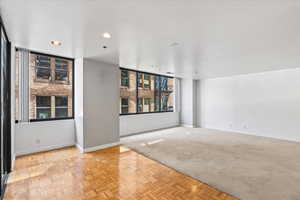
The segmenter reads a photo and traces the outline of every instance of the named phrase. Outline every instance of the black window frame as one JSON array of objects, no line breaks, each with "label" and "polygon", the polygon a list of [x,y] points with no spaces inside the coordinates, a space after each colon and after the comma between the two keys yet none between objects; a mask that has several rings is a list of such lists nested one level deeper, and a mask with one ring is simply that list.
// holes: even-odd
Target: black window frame
[{"label": "black window frame", "polygon": [[[171,110],[161,111],[161,87],[160,89],[161,81],[161,77],[169,78],[171,79],[175,79],[175,77],[159,74],[147,72],[121,67],[118,68],[121,70],[127,70],[128,72],[132,72],[136,73],[136,112],[130,113],[119,113],[120,116],[132,115],[147,114],[160,113],[175,112],[174,108],[172,109],[174,110]],[[156,77],[159,77],[159,88],[158,92],[159,98],[159,111],[143,112],[138,112],[138,98],[142,98],[138,96],[138,90],[140,89],[144,89],[143,87],[139,87],[139,79],[138,75],[139,73],[146,74],[150,76],[150,88],[144,88],[147,89],[151,89],[151,75],[154,76],[155,76],[154,82],[154,89],[156,93]],[[156,100],[155,97],[156,97],[154,93],[154,111],[155,109]],[[173,91],[174,93],[175,82],[173,83]],[[151,107],[151,102],[150,105]],[[174,104],[173,106],[174,107]]]},{"label": "black window frame", "polygon": [[[62,120],[67,120],[74,119],[75,109],[74,111],[75,103],[75,69],[75,59],[70,57],[66,57],[58,55],[44,53],[30,50],[29,53],[32,54],[40,55],[44,56],[48,56],[50,57],[63,59],[67,60],[72,61],[72,116],[70,117],[65,117],[59,118],[53,117],[55,118],[39,119],[31,119],[28,121],[33,122],[49,121]],[[20,48],[16,47],[16,51],[18,51],[18,49]],[[15,123],[18,123],[18,120],[16,120]]]}]

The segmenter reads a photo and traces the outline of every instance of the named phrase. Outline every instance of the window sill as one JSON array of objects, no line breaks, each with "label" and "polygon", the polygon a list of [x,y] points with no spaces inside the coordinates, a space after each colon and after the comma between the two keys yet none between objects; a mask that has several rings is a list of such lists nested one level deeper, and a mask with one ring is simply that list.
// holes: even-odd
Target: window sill
[{"label": "window sill", "polygon": [[[39,122],[48,121],[63,120],[67,120],[74,119],[74,117],[67,117],[63,118],[55,118],[41,119],[31,119],[28,121],[33,122]],[[16,119],[15,123],[19,123],[18,119],[17,121]]]},{"label": "window sill", "polygon": [[119,114],[119,116],[134,115],[149,114],[165,113],[175,112],[176,111],[162,111],[158,112],[145,112],[133,113]]}]

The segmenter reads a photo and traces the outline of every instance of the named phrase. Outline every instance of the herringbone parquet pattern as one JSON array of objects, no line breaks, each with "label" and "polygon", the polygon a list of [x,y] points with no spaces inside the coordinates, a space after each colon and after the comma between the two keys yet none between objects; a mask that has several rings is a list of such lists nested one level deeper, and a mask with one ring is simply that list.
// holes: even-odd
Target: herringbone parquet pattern
[{"label": "herringbone parquet pattern", "polygon": [[175,171],[126,148],[122,147],[115,147],[84,154],[79,153],[76,148],[72,147],[17,158],[14,172],[10,176],[5,198],[5,200],[234,200],[235,198],[216,189]]}]

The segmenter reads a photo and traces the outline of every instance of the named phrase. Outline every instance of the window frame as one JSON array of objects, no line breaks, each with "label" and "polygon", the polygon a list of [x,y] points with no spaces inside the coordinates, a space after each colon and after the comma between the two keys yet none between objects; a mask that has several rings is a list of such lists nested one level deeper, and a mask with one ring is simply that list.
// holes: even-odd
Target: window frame
[{"label": "window frame", "polygon": [[[120,70],[126,70],[130,72],[135,72],[136,74],[136,112],[132,113],[119,113],[119,116],[134,115],[147,114],[162,113],[175,112],[175,110],[174,109],[171,111],[161,111],[161,90],[159,87],[159,93],[160,101],[159,105],[160,111],[142,112],[138,112],[138,98],[142,98],[138,96],[138,90],[141,89],[151,89],[151,76],[150,79],[150,88],[142,88],[137,85],[139,85],[138,82],[139,81],[138,74],[139,73],[150,75],[154,76],[159,77],[159,81],[160,79],[160,77],[175,79],[175,77],[164,75],[154,73],[146,72],[138,70],[131,69],[122,67],[119,67]],[[175,90],[175,82],[174,80],[173,91],[174,92]],[[153,96],[154,100],[154,108],[155,106],[155,95]],[[154,84],[154,90],[156,89]],[[142,77],[144,76],[143,74]],[[151,102],[150,105],[151,107]],[[155,79],[154,81],[156,81]],[[174,105],[172,106],[174,107]]]},{"label": "window frame", "polygon": [[[59,118],[53,117],[55,118],[37,119],[31,119],[28,121],[33,122],[49,121],[62,120],[67,120],[74,119],[75,109],[74,111],[75,103],[75,70],[74,72],[75,66],[75,59],[70,57],[66,57],[58,55],[50,54],[34,51],[29,50],[30,55],[31,54],[34,54],[39,55],[46,56],[63,59],[67,60],[72,61],[72,97],[72,116],[70,117],[63,117]],[[20,48],[16,47],[16,51],[18,51],[18,49]],[[16,120],[15,123],[18,123],[18,120]]]}]

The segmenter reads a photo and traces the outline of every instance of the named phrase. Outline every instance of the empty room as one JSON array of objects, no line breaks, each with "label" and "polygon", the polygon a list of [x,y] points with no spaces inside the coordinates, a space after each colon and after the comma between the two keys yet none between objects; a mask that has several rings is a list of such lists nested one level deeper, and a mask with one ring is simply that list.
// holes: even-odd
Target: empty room
[{"label": "empty room", "polygon": [[0,137],[1,174],[0,200],[300,200],[300,2],[293,0],[164,0],[160,1],[148,0],[0,0]]}]

